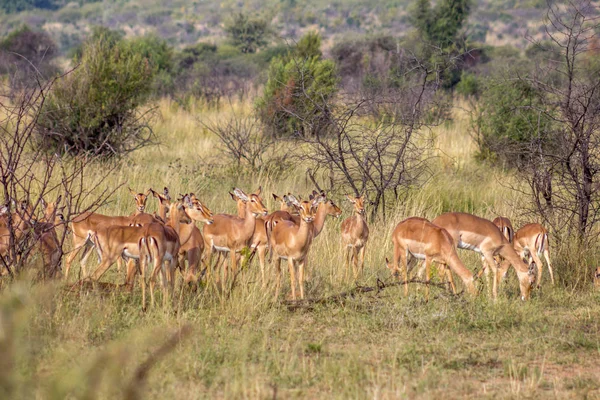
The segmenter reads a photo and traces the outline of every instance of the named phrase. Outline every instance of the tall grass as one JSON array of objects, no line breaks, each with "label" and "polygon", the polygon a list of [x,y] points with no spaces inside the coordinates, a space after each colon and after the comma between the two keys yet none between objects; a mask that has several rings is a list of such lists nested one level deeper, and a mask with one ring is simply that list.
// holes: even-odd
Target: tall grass
[{"label": "tall grass", "polygon": [[[511,276],[496,303],[488,299],[485,289],[476,300],[455,297],[440,288],[432,288],[432,299],[425,303],[423,293],[413,286],[407,299],[395,288],[293,312],[280,300],[274,301],[272,286],[263,291],[256,262],[245,268],[235,289],[227,299],[210,285],[195,292],[178,286],[176,310],[152,309],[145,314],[140,311],[140,292],[77,289],[59,282],[42,285],[24,279],[4,288],[0,296],[0,398],[123,398],[137,368],[178,329],[188,324],[193,332],[153,366],[145,383],[139,382],[141,398],[414,398],[582,396],[598,394],[600,377],[597,361],[600,351],[600,295],[590,290],[589,281],[568,286],[569,245],[552,239],[551,250],[560,284],[552,288],[548,281],[526,304],[519,300],[516,278]],[[210,110],[195,104],[184,109],[168,99],[160,101],[154,130],[162,145],[142,149],[117,168],[106,184],[115,186],[123,183],[136,191],[167,186],[175,194],[193,191],[215,212],[235,213],[235,204],[227,194],[233,185],[250,191],[262,184],[268,208],[277,208],[269,193],[308,193],[311,189],[300,168],[282,180],[270,176],[226,173],[217,176],[203,169],[207,158],[215,156],[217,141],[197,123],[198,118],[217,120],[228,117],[228,110]],[[518,205],[528,200],[514,195],[506,183],[518,184],[513,176],[474,161],[475,146],[468,133],[468,115],[456,110],[453,122],[435,129],[438,157],[433,160],[434,177],[419,188],[413,189],[405,201],[397,204],[386,221],[373,221],[366,253],[365,272],[358,284],[374,285],[377,279],[391,281],[384,259],[392,252],[390,235],[398,221],[416,215],[432,218],[446,211],[467,211],[489,218],[502,214],[521,222]],[[311,247],[308,263],[307,297],[323,297],[346,290],[355,284],[345,279],[339,233],[341,220],[328,218],[324,230]],[[115,215],[132,213],[133,201],[125,187],[100,212]],[[459,252],[469,269],[479,268],[481,261],[475,253]],[[125,277],[113,267],[102,279],[120,284]],[[347,217],[351,212],[351,204],[335,198]],[[234,104],[237,113],[249,112],[251,104]],[[285,273],[283,299],[288,293],[288,279]],[[271,281],[275,274],[269,266]]]}]

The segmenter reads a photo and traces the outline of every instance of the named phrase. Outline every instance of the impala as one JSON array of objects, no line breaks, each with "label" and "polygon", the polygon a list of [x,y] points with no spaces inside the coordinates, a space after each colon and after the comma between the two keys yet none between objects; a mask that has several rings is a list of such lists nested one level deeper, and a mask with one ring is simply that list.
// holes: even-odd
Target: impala
[{"label": "impala", "polygon": [[594,272],[593,279],[594,287],[596,290],[600,290],[600,267],[597,267]]},{"label": "impala", "polygon": [[[218,255],[216,266],[217,268],[220,263],[221,254],[229,253],[231,262],[230,267],[234,276],[237,271],[237,254],[245,247],[249,246],[255,230],[256,222],[257,217],[266,215],[267,211],[260,196],[261,191],[260,189],[255,193],[247,195],[240,189],[234,188],[233,194],[246,204],[244,218],[239,217],[227,214],[218,214],[213,217],[214,223],[205,226],[203,232],[207,254],[208,265],[207,266],[209,275],[212,267],[212,254],[217,251]],[[223,282],[226,282],[227,276],[227,269],[224,258],[223,262],[222,272]]]},{"label": "impala", "polygon": [[493,277],[492,297],[497,298],[498,276],[497,266],[493,256],[500,255],[515,268],[520,284],[521,299],[525,300],[529,298],[531,288],[535,281],[535,273],[518,256],[512,246],[496,226],[491,221],[466,213],[453,212],[440,215],[432,221],[433,224],[446,229],[456,244],[458,248],[472,250],[481,253],[492,270]]},{"label": "impala", "polygon": [[[252,240],[252,248],[256,248],[258,253],[263,287],[266,285],[265,268],[265,255],[268,248],[270,232],[267,232],[267,224],[270,231],[272,225],[280,221],[285,220],[291,221],[298,225],[300,224],[300,215],[294,215],[290,212],[288,206],[295,208],[291,202],[289,194],[284,197],[280,210],[270,214],[264,218],[257,218],[257,222],[254,234]],[[313,238],[319,235],[323,230],[326,218],[329,215],[336,217],[341,216],[341,209],[331,200],[327,200],[323,192],[321,194],[313,226],[314,230]],[[237,202],[238,210],[238,216],[242,216],[245,211],[243,202],[236,198],[230,193]],[[273,194],[274,199],[280,199],[277,195]],[[313,191],[313,196],[317,197],[317,193]]]},{"label": "impala", "polygon": [[304,272],[306,265],[306,260],[314,235],[314,221],[319,203],[326,201],[320,196],[314,197],[310,196],[311,201],[304,201],[300,202],[291,195],[291,203],[298,209],[301,219],[300,225],[296,225],[293,221],[280,220],[274,227],[270,235],[270,246],[273,252],[274,259],[273,261],[276,265],[277,277],[275,298],[278,298],[281,284],[281,259],[287,260],[289,269],[292,295],[292,299],[296,300],[296,279],[295,269],[297,264],[298,270],[298,282],[300,290],[300,298],[304,299]]},{"label": "impala", "polygon": [[[542,278],[543,264],[539,256],[543,254],[548,266],[552,284],[555,285],[554,277],[549,255],[549,247],[548,232],[541,224],[535,223],[531,223],[523,226],[515,233],[513,245],[515,250],[524,260],[526,257],[530,266],[534,262],[538,269],[537,280],[538,287],[541,283]],[[500,273],[503,278],[506,273],[506,267],[502,266]]]},{"label": "impala", "polygon": [[[498,227],[507,240],[511,243],[513,243],[514,234],[514,230],[510,220],[506,217],[496,217],[492,222]],[[485,257],[482,256],[482,260],[483,268],[477,273],[477,278],[481,277],[481,275],[485,273],[488,285],[489,283],[489,269],[486,262]],[[498,265],[500,265],[499,257],[496,256],[495,259]]]},{"label": "impala", "polygon": [[68,279],[71,264],[79,252],[83,249],[83,253],[80,260],[82,275],[86,277],[86,262],[93,248],[92,235],[100,225],[111,226],[144,225],[157,221],[152,215],[144,213],[139,209],[145,209],[145,203],[147,199],[147,195],[143,193],[136,193],[129,189],[134,196],[136,203],[136,213],[131,216],[108,216],[92,212],[85,212],[73,218],[70,224],[70,228],[73,235],[73,247],[65,262],[65,267],[64,280]]},{"label": "impala", "polygon": [[64,218],[62,214],[58,214],[58,209],[57,207],[61,200],[60,195],[55,202],[47,203],[42,197],[41,204],[44,209],[44,216],[42,220],[36,224],[34,229],[36,234],[39,239],[39,249],[42,256],[44,271],[49,271],[51,278],[59,271],[62,251],[56,230],[56,226],[64,223]]},{"label": "impala", "polygon": [[353,204],[354,215],[342,221],[341,230],[342,241],[345,252],[344,256],[345,264],[345,274],[349,276],[350,261],[352,261],[354,276],[355,281],[363,271],[364,267],[364,260],[365,248],[369,235],[369,231],[365,215],[364,196],[354,197],[347,195],[347,199]]},{"label": "impala", "polygon": [[11,229],[8,225],[10,219],[15,242],[15,245],[25,238],[27,234],[36,222],[36,219],[31,206],[27,201],[22,201],[17,204],[14,200],[11,200],[11,204],[15,211],[9,214],[9,207],[6,205],[0,207],[0,215],[2,222],[0,225],[0,257],[2,257],[7,266],[14,261],[6,258],[10,256]]},{"label": "impala", "polygon": [[[180,241],[179,260],[178,260],[185,283],[195,282],[198,278],[198,269],[204,250],[204,240],[198,227],[193,223],[192,219],[187,223],[180,223],[178,233]],[[198,213],[194,214],[195,208],[190,197],[186,195],[181,199],[185,204],[187,208],[186,212],[188,215],[192,214],[201,222],[212,223],[212,214],[209,209],[205,207],[196,199],[198,206]],[[153,196],[159,200],[158,215],[163,221],[167,221],[167,210],[171,204],[169,193],[167,188],[165,187],[162,195],[151,189]],[[187,273],[183,274],[185,267],[185,259],[188,263]]]},{"label": "impala", "polygon": [[511,243],[513,242],[514,234],[514,229],[512,225],[510,220],[506,217],[502,217],[500,216],[495,218],[492,222],[498,227],[507,240]]},{"label": "impala", "polygon": [[[477,292],[474,283],[474,278],[472,274],[464,265],[456,253],[454,242],[451,236],[446,230],[435,225],[423,218],[413,217],[400,222],[393,231],[392,238],[394,249],[394,256],[391,262],[386,258],[386,264],[393,274],[399,273],[400,269],[398,265],[400,260],[402,261],[405,297],[408,295],[408,269],[407,258],[408,254],[418,259],[423,259],[425,264],[426,280],[426,298],[429,299],[430,267],[432,263],[438,263],[453,270],[462,280],[467,291],[474,296]],[[450,283],[454,286],[450,274]]]}]

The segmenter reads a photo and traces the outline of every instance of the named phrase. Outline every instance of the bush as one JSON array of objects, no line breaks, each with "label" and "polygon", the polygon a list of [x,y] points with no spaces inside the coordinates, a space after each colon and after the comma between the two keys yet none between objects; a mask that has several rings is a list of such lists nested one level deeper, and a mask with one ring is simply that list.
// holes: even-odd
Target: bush
[{"label": "bush", "polygon": [[39,32],[31,30],[28,26],[24,26],[10,33],[0,44],[0,74],[8,74],[11,78],[11,88],[16,89],[37,84],[37,78],[42,75],[41,79],[54,75],[58,70],[52,63],[58,52],[57,46],[46,32],[41,31]]},{"label": "bush", "polygon": [[152,132],[148,125],[148,114],[139,111],[139,107],[144,104],[150,93],[155,70],[148,59],[134,51],[130,44],[122,40],[115,40],[109,35],[101,35],[94,40],[86,43],[83,47],[80,66],[64,79],[57,82],[45,104],[37,125],[37,131],[41,144],[53,152],[76,154],[88,153],[109,157],[123,155],[150,142]]},{"label": "bush", "polygon": [[239,13],[225,25],[225,31],[229,34],[232,44],[238,48],[239,48],[242,53],[254,53],[259,49],[267,45],[269,37],[271,33],[269,25],[266,20],[256,17],[250,17],[243,13]]},{"label": "bush", "polygon": [[257,108],[259,116],[272,135],[296,135],[319,134],[327,127],[317,121],[325,121],[323,113],[328,112],[328,104],[337,91],[338,77],[334,61],[322,59],[320,49],[320,37],[316,34],[308,34],[300,40],[296,47],[286,57],[275,57],[269,66],[268,79],[263,95],[257,102]]},{"label": "bush", "polygon": [[462,71],[461,78],[455,89],[457,93],[463,96],[477,96],[479,92],[479,83],[477,77],[473,74],[468,72]]},{"label": "bush", "polygon": [[549,132],[552,132],[550,119],[538,111],[541,107],[538,96],[534,94],[535,89],[524,80],[503,80],[491,78],[484,83],[480,98],[479,109],[474,122],[478,134],[479,158],[484,159],[498,159],[512,167],[517,166],[531,154],[530,143],[536,142],[541,146],[550,146],[553,142]]}]

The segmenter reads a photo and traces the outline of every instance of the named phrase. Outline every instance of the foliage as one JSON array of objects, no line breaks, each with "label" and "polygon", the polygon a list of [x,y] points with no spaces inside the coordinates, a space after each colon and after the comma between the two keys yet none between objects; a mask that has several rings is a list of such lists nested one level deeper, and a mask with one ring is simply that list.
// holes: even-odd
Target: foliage
[{"label": "foliage", "polygon": [[471,8],[471,0],[443,0],[439,2],[432,9],[430,0],[417,0],[412,12],[411,17],[413,24],[422,34],[424,38],[434,44],[443,48],[447,48],[456,42],[457,36],[465,24],[469,15]]},{"label": "foliage", "polygon": [[[303,136],[324,133],[327,124],[314,124],[315,121],[326,117],[323,110],[318,108],[315,103],[329,103],[337,91],[338,78],[334,62],[322,59],[318,47],[320,40],[315,34],[309,33],[299,41],[298,46],[290,51],[285,57],[276,57],[270,64],[267,82],[264,89],[263,96],[257,100],[257,110],[261,119],[273,135]],[[304,122],[311,119],[310,128]]]},{"label": "foliage", "polygon": [[254,16],[250,16],[241,12],[235,15],[226,25],[224,29],[229,36],[233,45],[239,48],[242,53],[254,53],[259,49],[266,45],[271,34],[270,28],[268,22],[264,19]]},{"label": "foliage", "polygon": [[35,85],[38,78],[44,80],[57,72],[57,68],[53,65],[53,61],[58,53],[56,45],[47,33],[43,31],[34,31],[25,25],[15,30],[2,41],[0,43],[0,74],[9,74],[12,88],[20,88],[27,85]]},{"label": "foliage", "polygon": [[72,154],[89,153],[107,157],[123,155],[148,143],[151,136],[151,131],[148,125],[148,114],[139,110],[149,96],[155,69],[148,59],[133,50],[130,44],[122,40],[116,41],[109,35],[101,35],[95,39],[86,43],[83,47],[80,66],[65,79],[56,84],[44,107],[42,115],[38,121],[38,132],[40,144],[53,151]]},{"label": "foliage", "polygon": [[7,13],[14,13],[35,8],[48,9],[56,9],[62,2],[59,0],[0,0],[0,10],[1,10]]},{"label": "foliage", "polygon": [[455,89],[457,93],[463,96],[474,96],[478,95],[480,89],[479,88],[480,84],[475,74],[463,71],[460,80]]}]

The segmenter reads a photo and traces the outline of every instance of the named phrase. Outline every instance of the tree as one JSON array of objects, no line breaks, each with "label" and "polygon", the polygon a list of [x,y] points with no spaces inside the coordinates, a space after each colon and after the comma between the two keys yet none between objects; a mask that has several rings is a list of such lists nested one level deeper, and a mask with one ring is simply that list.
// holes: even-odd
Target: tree
[{"label": "tree", "polygon": [[[529,153],[528,161],[519,166],[519,170],[531,189],[525,193],[532,196],[533,211],[557,231],[570,232],[582,243],[597,237],[597,224],[600,220],[600,155],[597,150],[600,146],[600,57],[597,50],[596,43],[600,26],[595,6],[588,0],[570,1],[566,6],[549,4],[545,20],[545,41],[538,42],[539,50],[548,56],[541,58],[527,72],[511,77],[504,85],[518,84],[532,89],[526,92],[530,102],[524,108],[531,117],[528,131],[524,137],[524,143]],[[546,137],[552,137],[553,146],[543,145]]]},{"label": "tree", "polygon": [[[299,41],[297,46],[285,56],[273,59],[269,67],[268,78],[263,95],[257,102],[257,107],[260,118],[273,135],[282,135],[301,136],[321,134],[327,129],[327,116],[328,108],[317,107],[316,103],[330,102],[333,98],[337,91],[338,78],[335,63],[330,60],[322,59],[320,48],[320,38],[317,34],[309,33]],[[309,125],[303,123],[310,120]],[[315,123],[318,119],[322,123]]]},{"label": "tree", "polygon": [[413,8],[411,18],[413,24],[419,31],[426,40],[437,46],[444,48],[450,47],[455,42],[460,31],[467,20],[470,12],[471,0],[443,0],[437,3],[433,9],[429,0],[417,0]]},{"label": "tree", "polygon": [[239,48],[242,53],[254,53],[259,49],[268,43],[268,39],[271,33],[269,25],[266,20],[256,17],[251,17],[244,13],[240,12],[233,17],[225,27],[225,31],[230,35],[230,39],[233,45]]},{"label": "tree", "polygon": [[40,31],[34,31],[25,25],[10,33],[0,44],[0,74],[4,74],[9,75],[12,89],[19,89],[27,85],[37,85],[37,79],[45,80],[58,72],[57,68],[53,65],[53,61],[57,55],[58,51],[57,46],[46,32]]},{"label": "tree", "polygon": [[123,40],[115,41],[111,35],[101,35],[84,45],[79,68],[55,85],[44,105],[43,111],[37,122],[37,132],[40,145],[59,153],[100,155],[106,157],[119,156],[135,150],[151,142],[152,132],[148,122],[151,111],[144,111],[140,109],[150,94],[155,70],[148,59],[133,50],[129,44]]}]

